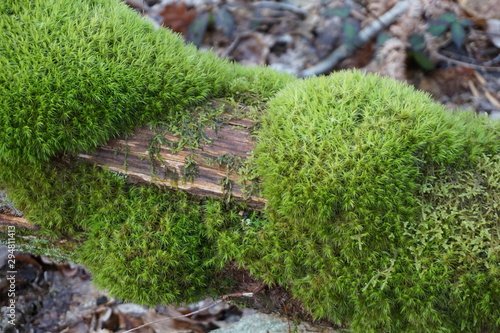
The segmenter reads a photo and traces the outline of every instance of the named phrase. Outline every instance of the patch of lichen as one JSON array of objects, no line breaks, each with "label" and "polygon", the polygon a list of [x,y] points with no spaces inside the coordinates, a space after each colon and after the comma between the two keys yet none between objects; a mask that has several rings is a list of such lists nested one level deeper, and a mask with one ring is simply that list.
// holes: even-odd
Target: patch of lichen
[{"label": "patch of lichen", "polygon": [[290,287],[293,292],[317,318],[326,318],[340,324],[348,322],[354,331],[478,331],[500,327],[499,234],[500,125],[466,111],[453,113],[432,102],[430,97],[396,81],[357,72],[340,72],[327,77],[310,79],[290,84],[270,101],[268,113],[264,114],[254,158],[254,166],[263,177],[263,194],[268,201],[266,213],[269,222],[220,238],[218,246],[267,283]]},{"label": "patch of lichen", "polygon": [[152,121],[178,122],[187,114],[186,109],[211,97],[240,95],[246,101],[268,97],[292,79],[289,75],[281,74],[265,69],[250,70],[218,58],[212,53],[200,52],[193,46],[185,45],[180,37],[165,29],[155,29],[152,24],[139,16],[118,0],[75,1],[65,0],[23,0],[19,1],[3,1],[0,5],[0,29],[4,32],[0,37],[0,158],[11,163],[46,161],[56,154],[69,154],[92,150],[110,138]]}]

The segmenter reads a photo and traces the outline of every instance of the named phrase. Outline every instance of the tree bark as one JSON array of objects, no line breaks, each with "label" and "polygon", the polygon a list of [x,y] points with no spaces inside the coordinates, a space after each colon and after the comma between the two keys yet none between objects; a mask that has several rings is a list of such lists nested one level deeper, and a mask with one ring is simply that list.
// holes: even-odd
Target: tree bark
[{"label": "tree bark", "polygon": [[[135,133],[127,138],[123,137],[111,140],[91,154],[80,154],[79,157],[83,160],[127,175],[133,181],[159,184],[174,189],[182,190],[194,195],[205,197],[231,197],[256,209],[260,209],[264,207],[266,201],[262,198],[245,194],[242,186],[238,183],[239,177],[236,171],[223,164],[218,163],[217,159],[222,156],[231,156],[246,160],[253,148],[254,142],[250,129],[255,124],[249,119],[230,119],[217,130],[205,128],[205,134],[211,142],[200,142],[198,148],[185,148],[175,154],[170,147],[164,144],[160,145],[157,153],[153,158],[149,151],[151,142],[157,134],[153,131],[145,128],[136,129]],[[186,166],[190,159],[194,160],[197,170],[196,174],[186,180]],[[171,142],[179,141],[180,137],[167,132],[163,137]]]},{"label": "tree bark", "polygon": [[26,218],[22,217],[15,216],[8,214],[0,214],[0,226],[9,226],[20,227],[25,228],[31,230],[38,230],[39,226],[29,222]]},{"label": "tree bark", "polygon": [[[253,149],[254,145],[251,129],[254,125],[252,119],[228,119],[217,131],[211,128],[205,128],[204,133],[209,140],[200,142],[198,148],[186,148],[176,153],[166,144],[159,145],[157,153],[153,158],[149,151],[152,141],[158,133],[146,128],[137,128],[132,135],[112,139],[92,153],[83,153],[79,155],[80,159],[89,163],[93,163],[110,170],[126,174],[133,183],[151,183],[161,185],[171,189],[181,190],[200,197],[230,198],[245,203],[254,209],[262,209],[266,203],[264,198],[245,194],[243,188],[238,182],[240,177],[236,171],[222,163],[218,163],[217,159],[222,156],[232,156],[245,161]],[[10,226],[21,227],[32,230],[37,230],[38,226],[25,218],[9,214],[0,214],[0,226]],[[197,174],[190,179],[185,179],[186,170],[186,161],[191,158],[196,162]],[[167,133],[162,136],[170,142],[178,142],[181,138],[171,133]]]}]

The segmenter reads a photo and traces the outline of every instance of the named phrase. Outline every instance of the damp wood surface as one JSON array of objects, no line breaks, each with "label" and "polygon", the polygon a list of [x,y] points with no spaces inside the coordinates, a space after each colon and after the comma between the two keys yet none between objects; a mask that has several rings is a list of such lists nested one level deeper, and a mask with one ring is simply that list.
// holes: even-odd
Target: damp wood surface
[{"label": "damp wood surface", "polygon": [[40,228],[36,225],[31,223],[24,217],[15,216],[8,214],[0,214],[0,226],[6,226],[21,227],[27,229],[33,230],[37,230]]},{"label": "damp wood surface", "polygon": [[[253,125],[252,119],[230,119],[220,126],[217,131],[211,128],[206,128],[204,132],[209,141],[202,140],[197,148],[186,148],[176,153],[167,145],[160,145],[155,156],[150,155],[151,140],[158,134],[152,130],[145,128],[137,128],[132,135],[112,139],[92,153],[79,154],[79,157],[83,160],[127,175],[131,181],[139,183],[152,183],[165,186],[171,189],[181,190],[200,197],[212,197],[225,198],[230,197],[257,209],[263,208],[266,200],[258,197],[245,195],[242,186],[238,184],[239,177],[235,170],[228,171],[227,165],[215,163],[219,156],[229,155],[246,160],[253,149],[254,144],[250,129]],[[196,174],[190,179],[185,179],[187,162],[190,159],[194,160],[197,170]],[[167,133],[162,136],[170,142],[179,142],[180,137]],[[224,188],[223,183],[228,184],[229,179],[230,189]]]}]

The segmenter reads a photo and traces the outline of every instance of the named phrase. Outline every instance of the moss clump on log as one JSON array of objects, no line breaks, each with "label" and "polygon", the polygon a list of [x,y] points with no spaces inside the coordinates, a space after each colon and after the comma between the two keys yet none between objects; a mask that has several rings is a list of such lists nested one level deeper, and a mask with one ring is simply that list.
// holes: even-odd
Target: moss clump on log
[{"label": "moss clump on log", "polygon": [[[225,267],[236,263],[267,283],[289,289],[316,318],[324,318],[360,332],[451,331],[477,332],[500,329],[499,234],[500,124],[467,112],[451,113],[433,103],[429,97],[393,80],[349,71],[302,81],[264,69],[239,67],[188,46],[168,31],[156,30],[117,1],[21,0],[0,3],[0,27],[5,31],[0,40],[0,183],[7,187],[10,197],[29,219],[42,225],[42,232],[57,237],[78,238],[82,243],[75,255],[92,270],[96,282],[124,299],[147,303],[188,301],[207,294],[216,294],[228,285],[219,278]],[[238,214],[239,207],[152,187],[128,184],[123,176],[75,161],[69,156],[96,148],[108,139],[149,122],[187,122],[190,116],[187,107],[201,103],[210,97],[238,98],[243,103],[270,101],[257,136],[252,173],[263,178],[263,196],[269,201],[263,215],[255,212],[244,218]]]},{"label": "moss clump on log", "polygon": [[[394,80],[353,72],[340,72],[327,77],[309,79],[287,85],[270,103],[258,136],[259,142],[255,150],[255,167],[263,177],[263,193],[268,202],[266,211],[269,221],[258,234],[242,244],[243,252],[239,255],[253,274],[271,284],[289,285],[295,295],[319,318],[325,317],[339,323],[347,320],[355,331],[479,331],[483,328],[499,327],[500,309],[500,125],[470,112],[451,113],[433,102],[428,96]],[[252,251],[247,244],[259,244]]]},{"label": "moss clump on log", "polygon": [[158,120],[176,122],[185,116],[188,107],[202,102],[211,97],[240,95],[244,99],[268,96],[291,80],[290,76],[263,69],[253,71],[220,59],[211,53],[198,52],[194,46],[186,46],[180,37],[164,29],[155,30],[153,25],[116,0],[77,1],[63,0],[32,0],[10,1],[0,3],[0,28],[3,32],[0,39],[0,159],[12,162],[31,162],[46,161],[55,154],[72,154],[93,149],[110,138],[151,121]]},{"label": "moss clump on log", "polygon": [[68,239],[80,244],[71,256],[86,265],[93,274],[93,282],[108,290],[115,296],[144,304],[169,304],[173,302],[196,301],[203,297],[217,294],[224,285],[219,276],[222,267],[214,262],[214,248],[209,241],[203,221],[207,216],[204,212],[209,203],[180,191],[166,191],[154,186],[137,186],[126,182],[126,178],[119,174],[77,161],[53,161],[50,165],[17,169],[15,178],[0,180],[8,183],[9,195],[30,219],[41,225],[40,235]]}]

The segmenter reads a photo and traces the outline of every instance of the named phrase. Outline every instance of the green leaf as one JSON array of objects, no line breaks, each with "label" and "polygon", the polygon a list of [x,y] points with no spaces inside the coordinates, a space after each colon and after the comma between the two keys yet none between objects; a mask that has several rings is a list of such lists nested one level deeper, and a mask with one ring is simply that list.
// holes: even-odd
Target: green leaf
[{"label": "green leaf", "polygon": [[457,22],[463,26],[469,26],[469,27],[473,25],[474,24],[470,21],[466,19],[462,19],[458,21]]},{"label": "green leaf", "polygon": [[342,26],[343,28],[343,35],[344,43],[345,43],[349,46],[354,47],[357,39],[358,33],[360,29],[359,24],[357,21],[350,19],[346,19]]},{"label": "green leaf", "polygon": [[411,45],[411,49],[414,51],[418,52],[419,51],[423,51],[425,48],[425,39],[423,35],[421,34],[415,34],[411,36],[410,36],[409,40],[408,40]]},{"label": "green leaf", "polygon": [[451,28],[452,39],[455,45],[459,48],[463,46],[465,38],[465,31],[463,27],[460,23],[456,22],[452,23]]},{"label": "green leaf", "polygon": [[439,19],[449,23],[452,23],[457,21],[457,18],[455,14],[451,12],[449,12],[442,14],[439,18]]},{"label": "green leaf", "polygon": [[385,42],[391,38],[393,37],[389,34],[385,32],[381,32],[377,37],[376,44],[377,47],[380,47],[385,44]]},{"label": "green leaf", "polygon": [[186,39],[191,42],[196,46],[200,46],[202,42],[204,36],[210,19],[211,13],[206,11],[199,14],[193,21],[189,26],[186,36]]},{"label": "green leaf", "polygon": [[348,6],[345,6],[341,7],[329,8],[323,11],[323,15],[326,16],[338,16],[342,18],[347,18],[350,14],[350,9]]},{"label": "green leaf", "polygon": [[435,23],[430,25],[427,30],[430,34],[434,36],[438,36],[445,32],[446,31],[448,27],[448,23],[437,23],[439,22],[443,22],[438,20],[439,21],[435,21]]},{"label": "green leaf", "polygon": [[416,51],[410,51],[409,50],[408,55],[413,58],[422,69],[427,70],[433,70],[435,67],[435,65],[429,58],[425,53]]},{"label": "green leaf", "polygon": [[234,34],[235,28],[235,21],[231,13],[227,10],[225,6],[224,6],[220,8],[215,12],[215,16],[214,18],[216,27],[224,32],[225,36],[228,38],[232,38]]}]

